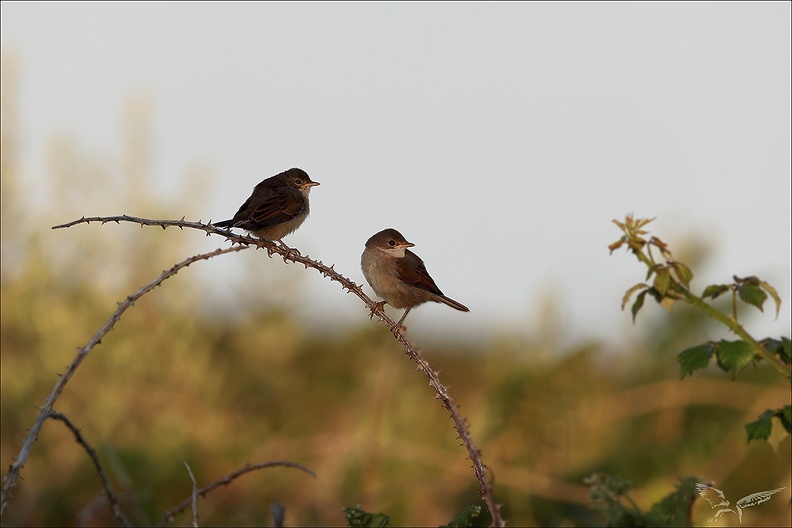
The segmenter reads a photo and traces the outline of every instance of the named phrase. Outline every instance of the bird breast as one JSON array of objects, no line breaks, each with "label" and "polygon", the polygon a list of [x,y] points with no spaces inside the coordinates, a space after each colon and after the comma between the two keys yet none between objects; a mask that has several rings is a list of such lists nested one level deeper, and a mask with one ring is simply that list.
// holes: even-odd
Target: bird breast
[{"label": "bird breast", "polygon": [[395,261],[398,257],[394,257],[386,254],[377,248],[370,248],[363,252],[361,263],[363,274],[377,295],[382,298],[395,308],[404,308],[413,304],[409,298],[408,292],[411,288],[400,280]]}]

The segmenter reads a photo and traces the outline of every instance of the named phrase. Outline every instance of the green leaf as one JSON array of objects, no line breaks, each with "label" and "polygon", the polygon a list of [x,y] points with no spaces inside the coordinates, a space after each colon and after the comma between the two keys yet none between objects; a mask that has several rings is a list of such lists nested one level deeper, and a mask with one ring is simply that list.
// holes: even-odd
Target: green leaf
[{"label": "green leaf", "polygon": [[687,375],[691,375],[695,370],[706,368],[709,364],[711,358],[714,351],[714,345],[710,343],[689,348],[684,350],[677,355],[677,360],[680,365],[681,379]]},{"label": "green leaf", "polygon": [[726,285],[720,284],[718,285],[711,285],[707,286],[702,294],[702,298],[710,297],[714,299],[721,295],[729,290],[729,287]]},{"label": "green leaf", "polygon": [[792,341],[786,337],[782,337],[782,342],[783,346],[782,349],[785,356],[784,361],[789,364],[792,360]]},{"label": "green leaf", "polygon": [[788,433],[792,434],[792,406],[787,405],[782,408],[776,411],[775,416],[777,416],[785,429]]},{"label": "green leaf", "polygon": [[690,281],[692,280],[693,274],[689,267],[684,264],[680,262],[674,262],[672,265],[680,282],[687,288],[689,288]]},{"label": "green leaf", "polygon": [[782,337],[782,340],[778,340],[769,338],[764,339],[758,342],[768,352],[778,357],[782,361],[788,364],[790,363],[789,349],[792,344],[788,338]]},{"label": "green leaf", "polygon": [[664,297],[668,290],[671,281],[670,270],[669,268],[664,267],[657,269],[653,287]]},{"label": "green leaf", "polygon": [[388,515],[381,513],[372,514],[361,509],[360,504],[355,507],[346,507],[342,508],[347,522],[347,527],[374,527],[381,528],[387,526],[390,520]]},{"label": "green leaf", "polygon": [[751,305],[755,306],[761,311],[763,311],[763,302],[767,299],[767,295],[760,287],[746,283],[737,286],[738,294],[743,301]]},{"label": "green leaf", "polygon": [[754,359],[754,350],[751,345],[741,340],[735,341],[731,341],[721,340],[719,344],[717,354],[719,360],[727,370],[733,371],[733,378],[747,365]]},{"label": "green leaf", "polygon": [[696,485],[699,479],[695,477],[687,477],[683,478],[679,478],[676,486],[676,490],[668,495],[652,506],[649,512],[645,516],[646,522],[646,526],[690,526],[690,521],[689,516],[693,503],[698,496]]},{"label": "green leaf", "polygon": [[767,440],[772,432],[772,419],[774,412],[770,410],[767,410],[755,421],[745,425],[748,437],[748,443],[752,440]]},{"label": "green leaf", "polygon": [[633,322],[634,324],[638,312],[642,307],[644,303],[644,299],[646,295],[650,290],[649,289],[645,289],[637,296],[635,301],[632,306],[631,310],[632,314]]},{"label": "green leaf", "polygon": [[474,527],[474,519],[480,515],[481,511],[481,506],[477,505],[468,505],[451,521],[446,525],[440,525],[440,528],[455,528]]},{"label": "green leaf", "polygon": [[[643,526],[647,525],[640,510],[626,494],[630,486],[630,482],[618,476],[611,476],[605,473],[596,473],[584,479],[584,483],[589,487],[589,507],[598,512],[604,517],[608,526]],[[622,501],[622,497],[626,497],[627,501]]]},{"label": "green leaf", "polygon": [[760,286],[766,291],[770,294],[774,301],[776,306],[776,318],[778,318],[780,311],[781,300],[777,292],[774,288],[764,281],[760,281]]}]

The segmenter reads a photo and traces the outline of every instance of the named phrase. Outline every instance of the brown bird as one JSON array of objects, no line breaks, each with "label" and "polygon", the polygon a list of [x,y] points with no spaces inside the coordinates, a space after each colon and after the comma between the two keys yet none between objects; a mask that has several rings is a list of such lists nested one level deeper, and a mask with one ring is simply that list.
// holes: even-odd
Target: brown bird
[{"label": "brown bird", "polygon": [[468,312],[468,308],[460,303],[445,296],[428,273],[422,260],[414,253],[407,248],[415,246],[393,228],[383,230],[369,238],[361,258],[361,268],[366,279],[376,294],[385,300],[377,305],[389,304],[395,308],[407,308],[397,324],[399,327],[412,308],[429,301],[439,302],[461,311]]},{"label": "brown bird", "polygon": [[312,181],[306,172],[298,168],[293,168],[264,180],[256,185],[251,195],[242,205],[232,219],[214,223],[218,227],[238,227],[253,233],[259,238],[271,241],[278,241],[283,245],[282,238],[298,229],[309,215],[309,193],[311,188],[320,184]]}]

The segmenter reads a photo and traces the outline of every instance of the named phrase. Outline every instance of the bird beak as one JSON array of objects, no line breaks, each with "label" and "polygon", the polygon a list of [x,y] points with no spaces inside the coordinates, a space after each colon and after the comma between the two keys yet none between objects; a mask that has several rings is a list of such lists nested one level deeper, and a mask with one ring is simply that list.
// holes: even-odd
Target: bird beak
[{"label": "bird beak", "polygon": [[303,188],[309,188],[314,186],[318,186],[321,184],[318,182],[308,182],[303,184]]},{"label": "bird beak", "polygon": [[415,244],[408,242],[406,242],[402,244],[396,247],[402,248],[406,248],[413,247],[415,246]]}]

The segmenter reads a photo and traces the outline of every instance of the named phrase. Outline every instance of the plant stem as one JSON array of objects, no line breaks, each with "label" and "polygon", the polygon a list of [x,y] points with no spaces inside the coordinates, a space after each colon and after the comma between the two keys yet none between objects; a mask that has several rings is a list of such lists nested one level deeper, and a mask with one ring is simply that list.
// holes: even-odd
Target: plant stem
[{"label": "plant stem", "polygon": [[734,333],[754,348],[755,352],[771,364],[777,370],[788,379],[792,379],[792,373],[789,368],[778,358],[769,352],[746,331],[738,322],[719,310],[715,308],[701,298],[693,294],[679,285],[678,290],[686,301],[704,311],[711,316],[725,325]]}]

